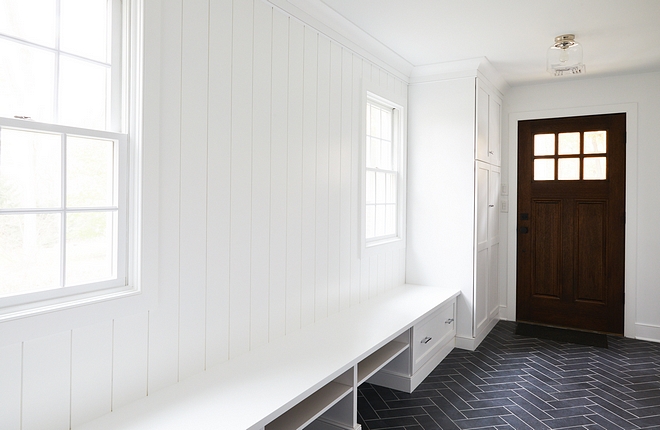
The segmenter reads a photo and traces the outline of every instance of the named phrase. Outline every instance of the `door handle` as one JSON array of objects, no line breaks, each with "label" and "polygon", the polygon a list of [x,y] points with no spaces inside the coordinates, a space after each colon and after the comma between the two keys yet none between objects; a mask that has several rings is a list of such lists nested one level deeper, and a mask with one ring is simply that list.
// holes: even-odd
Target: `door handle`
[{"label": "door handle", "polygon": [[527,234],[529,230],[528,227],[524,226],[518,228],[518,232],[522,234]]}]

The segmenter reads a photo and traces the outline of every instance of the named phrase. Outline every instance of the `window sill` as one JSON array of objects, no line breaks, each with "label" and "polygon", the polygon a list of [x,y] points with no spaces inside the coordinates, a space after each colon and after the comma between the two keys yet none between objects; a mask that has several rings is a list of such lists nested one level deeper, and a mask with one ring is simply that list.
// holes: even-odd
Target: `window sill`
[{"label": "window sill", "polygon": [[405,248],[405,239],[400,237],[393,237],[376,241],[368,242],[364,242],[361,251],[361,258],[368,258],[374,255],[380,254],[384,252],[388,252],[394,250],[399,250]]}]

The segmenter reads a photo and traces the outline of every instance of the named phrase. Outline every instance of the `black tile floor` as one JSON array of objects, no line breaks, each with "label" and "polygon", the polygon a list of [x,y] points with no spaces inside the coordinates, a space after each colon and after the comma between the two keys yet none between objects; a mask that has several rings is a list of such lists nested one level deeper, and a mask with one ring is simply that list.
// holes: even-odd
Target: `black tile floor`
[{"label": "black tile floor", "polygon": [[358,393],[358,421],[364,430],[503,429],[660,429],[660,344],[610,336],[608,349],[538,339],[515,335],[515,322],[500,321],[475,352],[454,349],[417,389],[411,394],[367,384],[361,386]]}]

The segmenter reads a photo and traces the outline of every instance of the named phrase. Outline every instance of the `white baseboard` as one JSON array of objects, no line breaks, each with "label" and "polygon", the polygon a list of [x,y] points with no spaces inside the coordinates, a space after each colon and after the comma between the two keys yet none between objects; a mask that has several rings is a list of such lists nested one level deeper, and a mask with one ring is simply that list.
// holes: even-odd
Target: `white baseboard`
[{"label": "white baseboard", "polygon": [[635,338],[639,340],[643,340],[655,342],[660,342],[660,326],[648,324],[636,323],[635,326]]},{"label": "white baseboard", "polygon": [[474,351],[485,338],[492,329],[499,321],[498,319],[492,319],[488,324],[484,330],[476,337],[466,337],[456,336],[456,348]]}]

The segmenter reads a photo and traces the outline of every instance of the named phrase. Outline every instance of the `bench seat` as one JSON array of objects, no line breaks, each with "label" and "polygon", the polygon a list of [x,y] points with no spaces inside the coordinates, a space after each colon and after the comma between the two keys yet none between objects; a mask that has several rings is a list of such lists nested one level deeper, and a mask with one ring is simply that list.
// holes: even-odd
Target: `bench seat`
[{"label": "bench seat", "polygon": [[[226,429],[237,430],[245,429],[268,430],[278,428],[277,422],[270,424],[293,410],[314,408],[314,393],[336,391],[337,403],[347,396],[355,399],[358,382],[358,363],[377,367],[380,355],[390,354],[394,357],[409,347],[405,340],[410,329],[440,307],[454,300],[460,293],[458,289],[410,285],[401,285],[365,302],[322,320],[263,346],[154,393],[81,426],[80,430]],[[355,423],[356,411],[351,411],[351,427],[344,423],[342,428],[359,428]],[[321,411],[301,411],[314,417],[330,407],[330,405]]]}]

